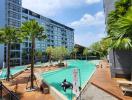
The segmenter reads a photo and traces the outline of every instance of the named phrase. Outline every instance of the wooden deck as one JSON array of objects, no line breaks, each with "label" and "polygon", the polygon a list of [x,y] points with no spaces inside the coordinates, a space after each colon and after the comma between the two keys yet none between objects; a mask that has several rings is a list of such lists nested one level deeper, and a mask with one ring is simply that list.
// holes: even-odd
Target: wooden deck
[{"label": "wooden deck", "polygon": [[[41,93],[39,88],[40,84],[40,82],[41,81],[37,80],[38,85],[38,89],[34,91],[30,92],[28,92],[26,91],[26,87],[30,73],[30,70],[28,70],[24,72],[19,75],[12,80],[9,81],[11,82],[3,81],[3,83],[6,87],[12,91],[14,91],[16,88],[16,95],[17,93],[20,98],[20,100],[55,100],[54,97],[49,94],[45,94]],[[47,68],[36,68],[35,67],[34,72],[40,72],[38,73],[50,70],[55,70],[58,68],[56,67],[49,67]],[[16,87],[16,83],[18,84],[17,86],[17,90]]]},{"label": "wooden deck", "polygon": [[[132,97],[128,96],[123,96],[122,92],[117,83],[114,79],[111,79],[110,72],[110,70],[107,62],[103,61],[102,61],[99,67],[99,69],[98,67],[95,73],[92,78],[91,83],[97,87],[105,91],[114,96],[120,100],[132,100]],[[101,67],[102,64],[102,69]]]}]

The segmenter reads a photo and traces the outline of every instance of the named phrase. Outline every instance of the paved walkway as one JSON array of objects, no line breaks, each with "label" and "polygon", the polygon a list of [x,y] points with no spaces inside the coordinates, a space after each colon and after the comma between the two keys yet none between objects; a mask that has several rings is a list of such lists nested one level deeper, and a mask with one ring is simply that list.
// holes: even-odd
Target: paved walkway
[{"label": "paved walkway", "polygon": [[[118,99],[114,97],[100,89],[93,85],[89,83],[85,88],[81,96],[81,100],[118,100]],[[80,100],[80,98],[77,99]]]},{"label": "paved walkway", "polygon": [[121,100],[132,100],[132,97],[128,96],[123,96],[122,92],[117,83],[114,79],[111,79],[110,72],[110,68],[108,67],[108,63],[103,61],[101,62],[102,64],[102,69],[100,65],[99,69],[98,67],[95,73],[92,78],[91,83],[97,87],[105,91]]}]

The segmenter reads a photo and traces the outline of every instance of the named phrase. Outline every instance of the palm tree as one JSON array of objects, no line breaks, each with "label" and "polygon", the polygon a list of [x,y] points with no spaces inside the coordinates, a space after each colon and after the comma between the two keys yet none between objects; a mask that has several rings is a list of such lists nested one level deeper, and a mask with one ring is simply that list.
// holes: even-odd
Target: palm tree
[{"label": "palm tree", "polygon": [[89,49],[87,48],[86,47],[83,51],[83,54],[86,58],[87,61],[87,57],[89,53]]},{"label": "palm tree", "polygon": [[8,59],[7,62],[8,60],[7,65],[7,79],[9,82],[10,74],[10,58],[11,54],[10,53],[11,45],[15,43],[19,43],[22,42],[24,35],[21,34],[19,29],[18,29],[11,27],[6,27],[0,30],[0,43],[2,43],[6,45],[7,45],[8,50],[7,48],[8,52],[7,50],[8,54]]},{"label": "palm tree", "polygon": [[111,38],[113,42],[112,43],[111,47],[115,49],[126,49],[128,50],[132,48],[132,34],[131,36],[132,30],[132,8],[131,6],[124,16],[122,16],[116,21],[117,22],[112,24],[111,22],[112,26],[114,27],[109,27],[111,31],[110,30],[108,38]]},{"label": "palm tree", "polygon": [[34,60],[35,56],[34,58],[35,52],[35,39],[41,40],[46,38],[46,35],[42,32],[44,32],[44,30],[43,26],[40,26],[38,22],[35,20],[29,20],[31,21],[24,22],[21,27],[22,32],[30,39],[31,39],[32,43],[31,58],[31,85],[30,89],[34,89],[33,79],[34,81],[33,77],[34,79],[34,70],[33,72],[34,68]]},{"label": "palm tree", "polygon": [[129,8],[130,10],[131,6],[131,0],[120,0],[116,2],[115,5],[115,10],[111,11],[108,16],[107,23],[107,33],[110,35],[116,35],[117,36],[118,35],[117,30],[118,30],[115,26],[116,22],[122,17],[125,15],[126,15],[126,14]]},{"label": "palm tree", "polygon": [[126,49],[132,49],[132,9],[130,9],[126,14],[125,16],[120,18],[115,25],[119,31],[118,32],[119,36],[116,38],[118,39],[114,41],[116,41],[114,45],[115,48]]},{"label": "palm tree", "polygon": [[48,54],[49,58],[49,62],[51,63],[51,59],[53,52],[53,47],[49,46],[51,47],[47,47],[46,52]]}]

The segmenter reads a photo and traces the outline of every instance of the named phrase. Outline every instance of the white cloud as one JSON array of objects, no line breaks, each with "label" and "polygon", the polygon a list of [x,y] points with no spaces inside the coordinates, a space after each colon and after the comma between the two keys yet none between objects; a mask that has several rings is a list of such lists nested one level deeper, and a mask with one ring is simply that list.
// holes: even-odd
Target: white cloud
[{"label": "white cloud", "polygon": [[72,22],[69,24],[67,24],[75,29],[75,43],[78,43],[82,45],[87,46],[91,45],[93,42],[97,42],[98,41],[107,35],[106,34],[105,32],[104,34],[105,26],[105,20],[104,15],[102,11],[100,11],[93,15],[89,14],[88,13],[83,15],[82,18],[79,19],[79,20]]},{"label": "white cloud", "polygon": [[70,7],[74,7],[82,5],[82,3],[85,1],[81,0],[23,0],[23,7],[30,9],[41,14],[48,16],[52,16],[58,12],[61,11],[66,8]]},{"label": "white cloud", "polygon": [[75,43],[80,44],[87,47],[91,45],[91,44],[100,40],[106,36],[106,34],[104,33],[86,33],[84,34],[75,34]]},{"label": "white cloud", "polygon": [[75,21],[71,23],[70,22],[70,26],[74,28],[83,26],[87,27],[85,26],[97,26],[103,24],[104,24],[105,20],[104,22],[105,17],[104,19],[104,14],[101,10],[101,12],[98,12],[94,15],[89,14],[85,14],[80,20]]},{"label": "white cloud", "polygon": [[89,4],[99,3],[101,0],[86,0],[86,3]]},{"label": "white cloud", "polygon": [[27,8],[39,13],[44,15],[47,16],[53,16],[58,12],[62,11],[66,8],[68,8],[73,7],[71,8],[82,6],[85,4],[89,4],[98,3],[96,2],[101,0],[22,0],[23,7]]}]

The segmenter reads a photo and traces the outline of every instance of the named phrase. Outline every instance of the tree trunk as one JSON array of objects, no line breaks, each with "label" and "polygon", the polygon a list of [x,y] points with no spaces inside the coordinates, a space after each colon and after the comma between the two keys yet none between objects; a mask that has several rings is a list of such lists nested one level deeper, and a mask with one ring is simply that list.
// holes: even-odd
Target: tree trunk
[{"label": "tree trunk", "polygon": [[11,44],[9,42],[8,47],[8,59],[7,72],[7,81],[11,80],[10,79],[10,46]]},{"label": "tree trunk", "polygon": [[49,56],[49,61],[51,64],[51,53]]},{"label": "tree trunk", "polygon": [[40,57],[41,60],[41,64],[43,61],[43,56],[41,56],[41,59]]},{"label": "tree trunk", "polygon": [[76,58],[76,52],[75,54],[75,60]]},{"label": "tree trunk", "polygon": [[33,82],[34,80],[34,58],[35,46],[35,38],[36,37],[32,36],[32,51],[31,55],[32,53],[31,57],[32,55],[31,60],[31,87],[33,90],[34,86]]},{"label": "tree trunk", "polygon": [[63,59],[63,57],[60,57],[60,63],[62,63]]}]

